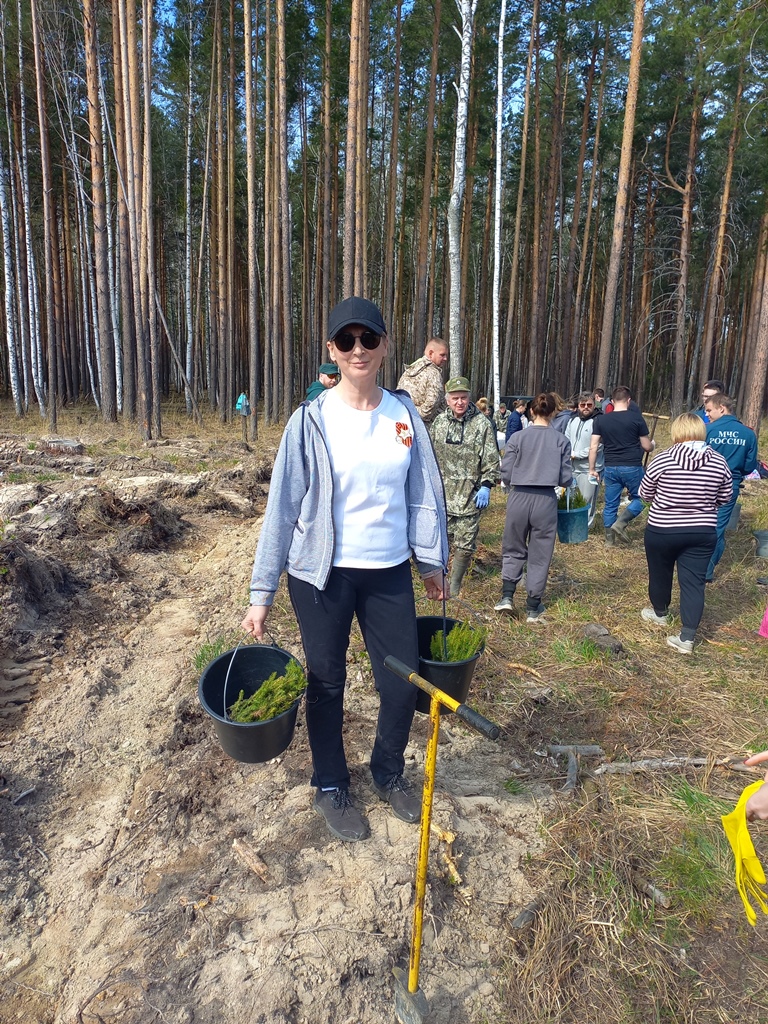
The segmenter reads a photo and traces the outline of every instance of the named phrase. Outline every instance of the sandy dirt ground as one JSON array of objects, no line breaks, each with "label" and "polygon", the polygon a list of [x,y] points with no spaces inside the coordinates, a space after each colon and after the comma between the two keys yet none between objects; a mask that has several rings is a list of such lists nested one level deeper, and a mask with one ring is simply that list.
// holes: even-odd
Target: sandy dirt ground
[{"label": "sandy dirt ground", "polygon": [[[213,462],[204,441],[149,445],[140,457],[91,457],[83,446],[40,448],[13,436],[0,436],[0,856],[0,1021],[33,1024],[106,1022],[356,1024],[394,1020],[394,965],[407,966],[419,830],[395,819],[373,791],[367,768],[378,706],[359,636],[351,642],[345,735],[355,794],[369,816],[372,834],[367,842],[349,845],[332,839],[311,807],[310,756],[301,709],[293,742],[284,754],[267,764],[241,764],[223,753],[198,699],[193,656],[204,643],[236,629],[247,602],[247,581],[268,486],[271,456],[237,444],[215,450],[217,468],[185,473],[180,467]],[[513,919],[532,896],[520,867],[541,848],[539,793],[513,796],[503,787],[516,765],[510,745],[488,742],[453,719],[441,729],[434,817],[436,828],[455,834],[452,845],[432,834],[421,977],[433,1022],[479,1024],[502,1018],[503,957]],[[275,641],[302,659],[297,632],[282,592],[273,619]],[[418,715],[406,756],[411,771],[422,772],[428,719]],[[463,880],[457,886],[446,877],[444,853],[452,853]],[[241,851],[257,856],[258,873],[248,866]]]}]

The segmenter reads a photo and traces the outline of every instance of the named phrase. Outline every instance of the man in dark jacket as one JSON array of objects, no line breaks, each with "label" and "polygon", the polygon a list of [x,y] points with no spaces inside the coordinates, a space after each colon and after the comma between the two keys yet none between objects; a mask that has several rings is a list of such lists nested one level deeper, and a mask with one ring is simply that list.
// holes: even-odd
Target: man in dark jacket
[{"label": "man in dark jacket", "polygon": [[327,389],[334,387],[340,381],[340,374],[338,366],[332,363],[323,363],[319,368],[317,380],[312,382],[307,390],[305,400],[308,401],[313,401]]},{"label": "man in dark jacket", "polygon": [[709,399],[714,396],[725,392],[725,384],[720,380],[714,379],[706,382],[703,386],[701,394],[701,403],[696,409],[692,410],[694,414],[699,416],[707,425],[710,421],[706,411],[706,404]]},{"label": "man in dark jacket", "polygon": [[742,479],[757,467],[757,439],[754,431],[740,422],[734,414],[735,405],[734,400],[720,391],[705,397],[705,420],[708,424],[706,440],[708,444],[726,460],[733,476],[733,496],[728,503],[718,508],[716,546],[707,570],[707,581],[712,582],[715,567],[722,556],[725,546],[725,532],[740,491]]}]

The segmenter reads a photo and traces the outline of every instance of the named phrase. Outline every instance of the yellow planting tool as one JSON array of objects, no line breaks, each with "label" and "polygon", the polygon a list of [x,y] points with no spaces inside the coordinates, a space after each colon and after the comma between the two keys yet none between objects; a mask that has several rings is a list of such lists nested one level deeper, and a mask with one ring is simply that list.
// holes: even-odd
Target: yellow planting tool
[{"label": "yellow planting tool", "polygon": [[398,967],[393,968],[396,980],[395,997],[395,1015],[400,1024],[424,1024],[428,1009],[428,1003],[418,984],[423,925],[423,917],[429,850],[431,820],[440,722],[440,705],[442,704],[482,735],[494,740],[500,735],[500,728],[470,707],[457,701],[392,656],[386,656],[384,664],[393,673],[415,685],[430,695],[430,725],[425,761],[419,852],[416,872],[415,899],[409,967],[408,973]]}]

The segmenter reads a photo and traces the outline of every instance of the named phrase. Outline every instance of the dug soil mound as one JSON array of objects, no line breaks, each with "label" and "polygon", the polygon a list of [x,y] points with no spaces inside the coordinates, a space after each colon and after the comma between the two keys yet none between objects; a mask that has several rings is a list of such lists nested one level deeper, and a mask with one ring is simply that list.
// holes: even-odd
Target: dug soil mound
[{"label": "dug soil mound", "polygon": [[[0,973],[3,1022],[54,1024],[100,1022],[369,1024],[393,1019],[393,965],[407,966],[418,830],[395,819],[373,790],[367,766],[378,703],[359,636],[350,645],[345,743],[353,773],[353,790],[372,823],[370,841],[348,845],[332,839],[311,806],[310,757],[302,712],[289,750],[269,764],[242,765],[223,754],[197,698],[193,656],[218,636],[237,637],[269,476],[269,458],[234,444],[211,470],[211,454],[190,442],[146,449],[146,457],[93,457],[84,446],[31,452],[22,442],[3,437],[0,447],[0,722],[0,856]],[[502,957],[511,922],[531,897],[520,866],[541,844],[535,801],[507,792],[515,758],[506,742],[490,743],[451,718],[441,728],[421,977],[434,1021],[475,1024],[499,1013]],[[295,624],[282,590],[270,621],[276,642],[302,659]],[[417,776],[423,769],[427,719],[418,717],[407,752],[409,768]]]}]

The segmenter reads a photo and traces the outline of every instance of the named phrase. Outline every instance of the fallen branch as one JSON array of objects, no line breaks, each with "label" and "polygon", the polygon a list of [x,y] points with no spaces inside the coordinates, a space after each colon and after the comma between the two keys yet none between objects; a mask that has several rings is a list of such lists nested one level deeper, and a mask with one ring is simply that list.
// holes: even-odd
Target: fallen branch
[{"label": "fallen branch", "polygon": [[640,893],[648,896],[655,902],[667,910],[671,905],[669,897],[655,886],[647,879],[636,870],[632,870],[630,876],[632,884]]},{"label": "fallen branch", "polygon": [[568,765],[566,782],[560,792],[567,794],[573,794],[578,784],[579,755],[590,756],[604,756],[604,751],[599,746],[593,745],[549,745],[548,750],[552,755],[559,756],[564,755],[568,757]]},{"label": "fallen branch", "polygon": [[751,773],[751,769],[743,764],[740,759],[723,758],[674,756],[667,758],[646,758],[628,762],[613,762],[600,765],[592,772],[596,776],[603,774],[628,774],[639,772],[680,768],[725,767],[738,771],[743,771]]},{"label": "fallen branch", "polygon": [[233,850],[240,860],[249,868],[256,873],[261,880],[265,883],[269,881],[269,870],[266,864],[252,846],[244,840],[235,838],[232,845]]},{"label": "fallen branch", "polygon": [[32,787],[25,790],[18,795],[12,799],[11,804],[15,805],[19,804],[24,798],[36,792],[36,787]]},{"label": "fallen branch", "polygon": [[539,672],[530,667],[520,663],[507,662],[507,667],[533,676],[537,679],[541,681],[542,677]]}]

